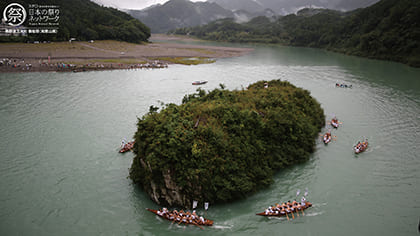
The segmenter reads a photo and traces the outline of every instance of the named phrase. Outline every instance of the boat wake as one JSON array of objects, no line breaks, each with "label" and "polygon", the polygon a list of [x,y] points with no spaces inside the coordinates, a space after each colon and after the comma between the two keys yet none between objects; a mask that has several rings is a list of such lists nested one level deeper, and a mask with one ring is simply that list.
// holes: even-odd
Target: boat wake
[{"label": "boat wake", "polygon": [[305,216],[309,216],[309,217],[321,215],[325,212],[323,211],[319,211],[321,212],[315,212],[305,213]]},{"label": "boat wake", "polygon": [[232,229],[233,227],[233,225],[213,225],[212,228],[217,229],[223,229],[221,230],[226,229]]}]

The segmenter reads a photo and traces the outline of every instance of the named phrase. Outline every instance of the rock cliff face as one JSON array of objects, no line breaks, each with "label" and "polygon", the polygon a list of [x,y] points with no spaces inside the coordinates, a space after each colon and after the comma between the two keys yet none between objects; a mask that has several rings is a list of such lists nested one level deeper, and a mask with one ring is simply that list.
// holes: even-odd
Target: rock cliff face
[{"label": "rock cliff face", "polygon": [[249,86],[247,90],[235,91],[225,90],[223,86],[208,93],[200,89],[197,94],[185,96],[181,105],[168,104],[159,112],[151,105],[149,113],[139,119],[134,150],[136,154],[130,170],[130,178],[144,189],[153,201],[162,206],[175,206],[190,207],[194,199],[200,202],[225,202],[244,197],[270,184],[275,171],[295,163],[306,161],[314,147],[314,142],[320,129],[325,123],[325,117],[319,104],[310,96],[309,92],[282,81],[257,82]]}]

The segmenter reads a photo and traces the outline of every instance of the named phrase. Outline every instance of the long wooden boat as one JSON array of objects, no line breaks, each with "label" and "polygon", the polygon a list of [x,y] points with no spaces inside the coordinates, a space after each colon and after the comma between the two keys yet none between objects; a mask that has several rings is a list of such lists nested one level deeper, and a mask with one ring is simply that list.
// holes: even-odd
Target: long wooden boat
[{"label": "long wooden boat", "polygon": [[334,128],[338,128],[339,126],[338,120],[336,119],[332,119],[331,122],[330,121],[332,127]]},{"label": "long wooden boat", "polygon": [[330,133],[325,133],[327,134],[324,134],[323,138],[323,142],[326,144],[328,144],[332,139],[332,137]]},{"label": "long wooden boat", "polygon": [[345,88],[352,88],[352,85],[343,84],[337,83],[336,82],[336,87]]},{"label": "long wooden boat", "polygon": [[119,153],[124,153],[133,149],[134,147],[134,145],[135,141],[133,141],[126,143],[119,151]]},{"label": "long wooden boat", "polygon": [[354,151],[357,155],[358,154],[366,150],[368,146],[368,142],[366,138],[366,140],[362,142],[359,142],[360,145],[355,145],[354,147]]},{"label": "long wooden boat", "polygon": [[205,84],[209,81],[196,81],[192,82],[192,85],[200,85]]},{"label": "long wooden boat", "polygon": [[289,214],[284,208],[282,209],[273,209],[273,212],[266,211],[259,213],[255,214],[257,215],[264,216],[271,216],[280,217],[284,216],[288,217],[294,213],[303,213],[303,211],[312,206],[312,203],[306,201],[305,206],[299,205],[300,207],[300,210],[298,210],[299,207],[294,207],[292,211],[291,209]]},{"label": "long wooden boat", "polygon": [[180,224],[193,225],[197,226],[201,228],[201,226],[212,226],[214,222],[214,221],[207,219],[203,218],[203,220],[197,217],[196,219],[191,221],[191,223],[189,220],[185,221],[182,221],[179,217],[173,216],[173,220],[170,215],[170,214],[175,212],[171,211],[167,213],[166,214],[162,212],[158,213],[158,210],[156,210],[147,208],[145,209],[157,215],[158,216],[170,221],[176,222]]}]

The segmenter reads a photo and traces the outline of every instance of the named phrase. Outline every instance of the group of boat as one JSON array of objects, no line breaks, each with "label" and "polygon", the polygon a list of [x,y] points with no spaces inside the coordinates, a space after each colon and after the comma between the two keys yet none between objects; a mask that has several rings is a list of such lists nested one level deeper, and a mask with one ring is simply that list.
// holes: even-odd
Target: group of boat
[{"label": "group of boat", "polygon": [[[365,151],[368,146],[368,142],[366,138],[365,140],[360,142],[360,140],[354,147],[354,151],[357,155],[358,154],[362,152]],[[330,130],[324,134],[323,137],[323,142],[326,144],[328,144],[332,139],[331,131]],[[335,117],[331,119],[330,123],[332,127],[336,129],[338,128],[340,123],[336,117]]]},{"label": "group of boat", "polygon": [[[197,215],[195,209],[192,213],[188,211],[187,212],[174,210],[170,211],[166,208],[160,209],[158,210],[146,208],[149,211],[166,220],[171,221],[174,223],[189,225],[194,225],[203,228],[200,226],[213,226],[214,221],[205,218]],[[264,212],[258,213],[256,215],[271,217],[270,216],[276,217],[280,217],[285,216],[289,220],[290,215],[294,220],[295,214],[299,217],[299,213],[303,216],[305,212],[302,212],[313,205],[302,196],[301,202],[291,201],[285,202],[281,204],[276,203],[276,204],[268,207]]]}]

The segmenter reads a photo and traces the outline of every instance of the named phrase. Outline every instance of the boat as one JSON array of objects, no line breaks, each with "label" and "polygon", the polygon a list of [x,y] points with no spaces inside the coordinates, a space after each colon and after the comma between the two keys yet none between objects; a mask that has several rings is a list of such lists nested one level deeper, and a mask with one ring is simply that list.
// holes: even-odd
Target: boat
[{"label": "boat", "polygon": [[[214,222],[214,221],[200,217],[195,217],[195,220],[188,221],[190,220],[183,221],[181,217],[180,217],[181,215],[182,217],[181,210],[179,214],[177,211],[167,211],[165,207],[163,211],[146,208],[146,210],[150,211],[158,216],[170,221],[176,222],[179,224],[193,225],[197,226],[201,228],[201,226],[212,226]],[[183,213],[184,216],[186,216],[186,213]],[[193,213],[194,214],[195,210]]]},{"label": "boat", "polygon": [[358,154],[366,150],[368,146],[368,141],[366,138],[366,140],[362,142],[357,142],[359,143],[354,146],[354,150],[355,154]]},{"label": "boat", "polygon": [[352,85],[343,84],[337,83],[336,82],[336,87],[345,88],[352,88]]},{"label": "boat", "polygon": [[329,132],[327,133],[325,133],[323,137],[323,141],[326,145],[327,144],[332,140],[331,133]]},{"label": "boat", "polygon": [[192,82],[192,85],[200,85],[205,84],[209,81],[196,81]]},{"label": "boat", "polygon": [[293,206],[290,202],[290,200],[287,204],[283,203],[282,205],[277,204],[274,206],[265,210],[264,212],[258,213],[255,215],[265,216],[269,217],[270,216],[279,217],[286,216],[288,219],[290,214],[294,218],[293,212],[298,214],[300,211],[303,215],[304,213],[302,212],[313,205],[308,201],[305,201],[305,205],[300,204],[302,203],[297,203],[297,204]]},{"label": "boat", "polygon": [[337,118],[333,118],[330,123],[332,123],[330,124],[334,127],[332,128],[338,128],[339,124],[338,119]]},{"label": "boat", "polygon": [[132,142],[125,143],[119,151],[119,153],[124,153],[129,151],[133,149],[135,141],[130,141]]}]

